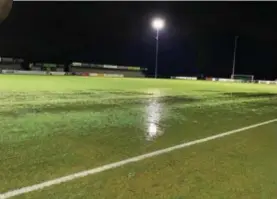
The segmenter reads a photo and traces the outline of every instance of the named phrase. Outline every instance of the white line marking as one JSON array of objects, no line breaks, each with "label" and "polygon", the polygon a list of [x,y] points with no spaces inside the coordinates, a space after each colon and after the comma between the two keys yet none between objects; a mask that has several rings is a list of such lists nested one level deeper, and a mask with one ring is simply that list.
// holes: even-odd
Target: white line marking
[{"label": "white line marking", "polygon": [[134,162],[136,162],[152,157],[156,156],[173,151],[179,149],[206,142],[233,134],[243,131],[247,130],[275,122],[277,122],[277,118],[275,119],[274,119],[259,123],[245,127],[218,134],[213,136],[208,137],[185,143],[152,152],[134,157],[130,158],[117,162],[105,165],[89,170],[83,171],[62,177],[37,184],[30,186],[24,187],[17,189],[9,191],[5,193],[0,194],[0,199],[5,199],[31,192],[55,185],[73,180],[79,178],[98,173],[115,168]]}]

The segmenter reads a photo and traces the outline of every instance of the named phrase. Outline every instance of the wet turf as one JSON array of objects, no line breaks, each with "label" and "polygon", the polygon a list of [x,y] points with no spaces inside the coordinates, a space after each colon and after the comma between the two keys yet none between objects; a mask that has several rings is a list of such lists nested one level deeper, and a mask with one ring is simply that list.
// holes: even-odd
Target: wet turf
[{"label": "wet turf", "polygon": [[[277,117],[277,88],[270,85],[233,84],[193,81],[134,79],[117,79],[68,77],[0,76],[0,120],[0,192],[29,185],[98,166],[155,150],[219,133],[275,118]],[[90,198],[90,192],[79,186],[87,186],[87,178],[70,185],[79,189],[80,195],[76,189],[71,195],[59,195],[52,198]],[[112,198],[123,194],[121,198],[129,198],[128,192],[121,193],[115,191],[100,198]],[[165,189],[166,198],[185,197],[186,191],[180,196],[174,191],[171,196]],[[116,176],[122,174],[124,169],[115,174],[117,170],[108,174],[112,178],[121,178]],[[30,198],[48,198],[42,191],[42,195],[30,194]],[[64,191],[65,185],[52,190],[60,194]],[[175,168],[180,167],[182,156],[178,152],[175,158],[180,164]],[[209,151],[204,153],[215,158],[220,154]],[[101,180],[99,186],[103,188],[103,192],[109,192],[103,187],[109,186]],[[144,198],[163,198],[146,194]],[[172,185],[178,190],[176,178]],[[229,144],[227,140],[222,145],[228,144],[232,147],[232,139]],[[139,188],[135,193],[135,198],[138,198]],[[209,198],[225,198],[219,195]],[[164,183],[159,189],[168,187]],[[267,132],[267,127],[263,127],[263,131]],[[177,179],[179,173],[173,173]],[[197,198],[206,198],[200,194]],[[188,151],[184,156],[190,156]],[[231,158],[229,164],[234,164]],[[141,165],[141,169],[148,168]],[[202,167],[198,167],[200,174]],[[182,175],[187,175],[185,170]],[[118,186],[114,190],[120,190]],[[235,152],[234,158],[238,157]],[[270,132],[273,130],[268,126]]]},{"label": "wet turf", "polygon": [[95,175],[76,180],[39,191],[33,192],[17,198],[22,199],[44,198],[77,199],[82,198],[86,199],[97,198],[107,199],[112,198],[118,199],[127,198],[143,199],[149,198],[158,199],[162,198],[171,199],[181,198],[212,199],[272,199],[277,197],[276,187],[277,183],[276,165],[277,161],[275,153],[272,152],[277,150],[276,140],[277,138],[276,130],[277,124],[270,124],[270,125],[246,131],[238,135],[234,135],[220,139],[194,146],[150,159],[134,164],[127,165],[120,168],[108,171]]}]

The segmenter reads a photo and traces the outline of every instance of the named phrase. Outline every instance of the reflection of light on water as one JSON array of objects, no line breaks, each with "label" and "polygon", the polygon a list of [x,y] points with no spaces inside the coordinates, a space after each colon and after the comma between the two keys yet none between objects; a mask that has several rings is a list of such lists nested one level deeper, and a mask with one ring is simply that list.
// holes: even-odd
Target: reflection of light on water
[{"label": "reflection of light on water", "polygon": [[147,132],[146,139],[148,140],[152,140],[156,137],[162,134],[161,129],[159,129],[159,125],[161,114],[163,108],[161,104],[158,102],[157,98],[154,98],[149,100],[149,104],[146,107],[146,117]]},{"label": "reflection of light on water", "polygon": [[157,133],[157,125],[153,123],[150,123],[148,129],[148,133],[150,137],[152,137],[156,135]]}]

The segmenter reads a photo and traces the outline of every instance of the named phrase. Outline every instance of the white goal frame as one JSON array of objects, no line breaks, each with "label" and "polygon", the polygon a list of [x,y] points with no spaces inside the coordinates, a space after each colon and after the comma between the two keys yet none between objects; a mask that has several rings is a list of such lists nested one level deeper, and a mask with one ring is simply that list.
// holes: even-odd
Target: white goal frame
[{"label": "white goal frame", "polygon": [[253,82],[254,80],[254,75],[250,75],[240,74],[232,74],[231,77],[231,79],[235,79],[236,76],[245,77],[250,77],[250,81]]}]

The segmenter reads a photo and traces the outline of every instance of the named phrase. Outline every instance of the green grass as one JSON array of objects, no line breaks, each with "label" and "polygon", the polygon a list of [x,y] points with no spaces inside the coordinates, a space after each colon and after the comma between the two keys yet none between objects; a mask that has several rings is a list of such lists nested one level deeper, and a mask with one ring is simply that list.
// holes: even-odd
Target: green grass
[{"label": "green grass", "polygon": [[276,164],[276,155],[272,152],[277,150],[276,142],[277,136],[276,132],[277,124],[272,124],[265,127],[261,127],[251,130],[245,132],[240,135],[235,135],[218,140],[184,149],[150,159],[145,160],[141,162],[124,166],[118,169],[112,170],[93,176],[83,178],[49,188],[39,192],[34,192],[17,198],[46,198],[74,199],[77,198],[103,198],[107,199],[112,198],[151,198],[155,199],[164,198],[172,199],[201,198],[218,198],[231,199],[235,198],[252,199],[269,199],[277,197],[276,188],[277,183]]},{"label": "green grass", "polygon": [[[0,193],[48,180],[141,154],[234,129],[272,119],[277,117],[277,87],[272,85],[244,84],[175,80],[133,79],[39,76],[23,76],[1,75],[0,81]],[[277,165],[276,150],[276,125],[272,124],[218,140],[147,160],[110,171],[80,179],[37,192],[24,195],[18,198],[161,198],[178,199],[187,198],[277,198],[273,191],[277,183],[274,177],[274,165]],[[149,136],[148,128],[151,122],[156,124],[159,133],[153,137]]]}]

